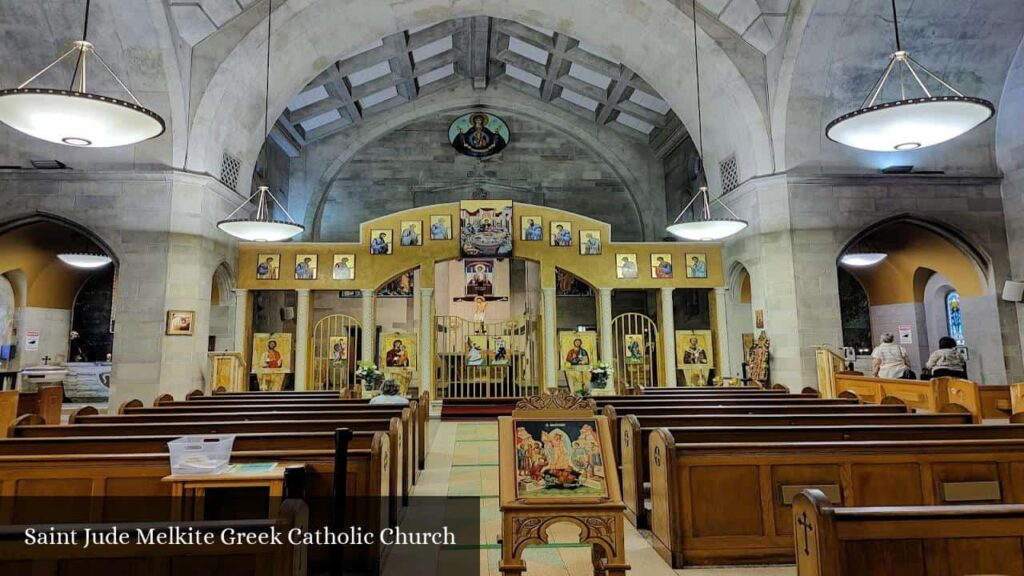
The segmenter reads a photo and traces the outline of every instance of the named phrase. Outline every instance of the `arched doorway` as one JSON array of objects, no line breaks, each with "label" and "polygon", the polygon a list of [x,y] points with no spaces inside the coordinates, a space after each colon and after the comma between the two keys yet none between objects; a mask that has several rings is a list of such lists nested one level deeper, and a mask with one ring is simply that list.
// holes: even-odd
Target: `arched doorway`
[{"label": "arched doorway", "polygon": [[208,351],[229,351],[234,349],[234,333],[235,329],[234,320],[235,311],[234,282],[232,274],[226,263],[221,263],[214,272],[211,283],[210,311],[209,315],[210,321]]},{"label": "arched doorway", "polygon": [[[911,218],[902,218],[883,222],[860,233],[844,247],[837,261],[843,318],[844,341],[857,349],[856,369],[870,373],[870,360],[864,356],[877,344],[884,333],[892,333],[907,352],[912,371],[921,376],[930,352],[938,348],[938,338],[955,335],[963,347],[963,354],[968,357],[968,377],[986,384],[1004,383],[1006,378],[997,296],[992,286],[987,258],[955,231],[946,226]],[[866,318],[863,310],[866,301]]]},{"label": "arched doorway", "polygon": [[612,332],[614,351],[613,373],[617,393],[624,393],[639,386],[650,387],[657,386],[659,370],[662,365],[663,352],[657,324],[651,317],[638,313],[624,313],[612,319]]}]

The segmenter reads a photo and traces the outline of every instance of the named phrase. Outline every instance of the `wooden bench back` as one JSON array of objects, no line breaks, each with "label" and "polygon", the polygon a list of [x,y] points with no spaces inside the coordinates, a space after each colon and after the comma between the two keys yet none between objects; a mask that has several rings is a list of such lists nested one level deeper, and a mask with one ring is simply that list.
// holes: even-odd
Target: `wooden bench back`
[{"label": "wooden bench back", "polygon": [[[165,445],[149,453],[72,453],[8,455],[0,456],[0,493],[9,498],[9,506],[0,507],[1,525],[64,522],[106,522],[165,521],[170,518],[170,485],[160,480],[171,472]],[[398,499],[393,497],[394,476],[390,449],[391,441],[386,432],[373,432],[368,442],[348,443],[352,433],[339,430],[330,443],[298,448],[240,450],[237,442],[231,458],[235,463],[277,461],[283,464],[302,463],[306,466],[306,499],[319,504],[311,513],[311,526],[317,528],[330,525],[332,517],[344,519],[345,525],[379,527],[398,524]],[[345,566],[355,570],[367,570],[380,560],[379,548],[353,547],[344,556]],[[43,507],[32,501],[33,497],[66,497],[71,505],[59,511],[59,517],[39,517]],[[103,506],[101,500],[88,498],[98,496],[151,498],[153,506]],[[32,439],[12,442],[36,442],[49,439]],[[311,558],[311,562],[327,562],[324,558],[318,560]],[[359,440],[361,433],[351,439]]]},{"label": "wooden bench back", "polygon": [[796,495],[793,505],[792,531],[795,536],[795,549],[799,576],[851,576],[865,574],[884,576],[900,576],[910,573],[928,576],[955,574],[991,574],[1024,575],[1024,505],[995,505],[900,507],[834,508],[822,491],[810,489]]},{"label": "wooden bench back", "polygon": [[648,456],[651,468],[652,526],[656,548],[675,567],[697,563],[790,563],[794,562],[791,502],[794,495],[807,488],[817,488],[837,500],[836,505],[853,506],[1024,503],[1024,485],[1018,481],[1024,471],[1024,439],[831,442],[755,442],[679,444],[670,430],[658,429],[651,434]]},{"label": "wooden bench back", "polygon": [[[31,545],[26,542],[25,531],[30,526],[13,526],[0,528],[0,572],[7,574],[30,574],[38,576],[58,576],[64,574],[136,573],[157,576],[172,576],[180,574],[220,574],[224,576],[258,574],[265,576],[304,576],[306,572],[306,547],[302,545],[263,545],[243,543],[227,544],[216,538],[215,543],[172,546],[153,546],[139,541],[137,535],[152,529],[163,531],[170,525],[157,523],[97,524],[61,525],[62,532],[75,533],[79,545]],[[305,501],[289,498],[281,502],[276,519],[187,522],[181,527],[217,534],[229,529],[239,534],[254,535],[286,534],[293,529],[307,531],[309,524],[309,511]],[[82,545],[88,528],[94,535],[112,532],[116,529],[131,536],[131,543],[123,546],[91,546],[86,550]],[[37,532],[48,532],[49,526],[34,526]]]},{"label": "wooden bench back", "polygon": [[[936,412],[951,410],[964,410],[972,414],[976,422],[980,423],[984,416],[982,397],[977,384],[967,380],[945,377],[937,378],[926,381],[879,378],[870,376],[836,373],[835,378],[835,391],[837,396],[846,392],[854,394],[857,398],[866,403],[880,404],[888,398],[896,398],[905,403],[908,407]],[[998,401],[992,398],[990,393],[989,402]],[[1009,400],[1009,389],[1005,399]]]}]

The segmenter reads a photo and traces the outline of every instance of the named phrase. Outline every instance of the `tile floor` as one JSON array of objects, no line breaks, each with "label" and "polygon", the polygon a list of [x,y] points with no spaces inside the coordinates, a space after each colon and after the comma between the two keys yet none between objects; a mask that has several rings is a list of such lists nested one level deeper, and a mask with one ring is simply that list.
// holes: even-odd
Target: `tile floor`
[{"label": "tile floor", "polygon": [[[476,496],[481,498],[481,564],[485,563],[487,576],[499,576],[498,567],[500,549],[497,540],[500,524],[500,515],[497,502],[498,484],[497,424],[492,422],[476,423],[441,422],[435,419],[430,424],[431,441],[425,469],[414,490],[416,496]],[[637,530],[627,523],[626,543],[628,560],[632,567],[631,573],[655,576],[796,576],[794,566],[718,568],[672,570],[653,549],[646,539],[649,535]],[[525,557],[530,575],[549,576],[584,576],[592,574],[589,550],[574,540],[579,530],[566,524],[552,529],[552,543],[545,546],[535,546],[528,549]]]}]

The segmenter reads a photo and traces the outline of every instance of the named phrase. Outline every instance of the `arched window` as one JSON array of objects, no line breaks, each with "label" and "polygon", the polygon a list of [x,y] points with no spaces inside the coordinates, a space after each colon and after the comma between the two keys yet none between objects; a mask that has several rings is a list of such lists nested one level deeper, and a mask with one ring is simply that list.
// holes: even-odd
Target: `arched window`
[{"label": "arched window", "polygon": [[966,345],[963,330],[963,323],[960,299],[959,295],[957,291],[950,291],[946,297],[946,311],[948,332],[949,336],[955,340],[958,345]]}]

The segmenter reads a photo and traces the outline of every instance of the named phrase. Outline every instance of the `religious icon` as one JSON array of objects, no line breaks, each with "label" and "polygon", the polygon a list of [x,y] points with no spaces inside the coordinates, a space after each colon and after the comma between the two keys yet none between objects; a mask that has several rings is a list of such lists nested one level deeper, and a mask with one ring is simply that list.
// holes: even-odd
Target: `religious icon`
[{"label": "religious icon", "polygon": [[686,278],[703,279],[708,278],[707,255],[703,253],[685,253],[686,269]]},{"label": "religious icon", "polygon": [[589,371],[591,367],[597,363],[596,353],[597,349],[596,344],[597,332],[582,332],[565,330],[559,332],[559,346],[563,370],[584,371]]},{"label": "religious icon", "polygon": [[277,254],[258,254],[257,258],[256,275],[258,280],[275,280],[279,279],[280,267],[280,256]]},{"label": "religious icon", "polygon": [[708,373],[714,362],[712,342],[712,332],[708,330],[676,330],[675,335],[675,352],[678,365],[684,373],[686,384],[690,386],[702,386],[706,385]]},{"label": "religious icon", "polygon": [[292,352],[292,333],[255,333],[253,337],[253,355],[252,360],[253,372],[257,374],[282,374],[291,372]]},{"label": "religious icon", "polygon": [[641,334],[626,334],[623,341],[625,355],[624,356],[624,363],[628,365],[638,365],[645,364],[645,347],[644,336]]},{"label": "religious icon", "polygon": [[620,279],[637,279],[638,275],[637,254],[616,253],[616,277]]},{"label": "religious icon", "polygon": [[550,223],[550,246],[572,246],[572,226],[570,222],[564,221],[554,221]]},{"label": "religious icon", "polygon": [[297,254],[295,266],[295,279],[300,280],[313,280],[317,279],[318,257],[316,254]]},{"label": "religious icon", "polygon": [[473,319],[475,323],[479,324],[478,331],[484,331],[483,325],[485,321],[487,304],[486,298],[482,296],[476,296],[474,299],[474,310]]},{"label": "religious icon", "polygon": [[491,260],[468,259],[464,261],[465,268],[466,282],[465,294],[468,296],[489,296],[493,294],[493,282],[494,262]]},{"label": "religious icon", "polygon": [[423,242],[422,233],[422,221],[402,221],[401,224],[400,246],[421,246]]},{"label": "religious icon", "polygon": [[484,335],[472,335],[466,337],[465,360],[466,366],[487,366],[489,363],[488,346],[488,338]]},{"label": "religious icon", "polygon": [[516,497],[523,500],[576,498],[585,497],[604,498],[608,496],[605,465],[597,421],[593,419],[575,419],[554,421],[517,419],[513,421],[516,449]]},{"label": "religious icon", "polygon": [[591,286],[571,273],[556,267],[556,296],[588,297],[593,296],[593,290]]},{"label": "religious icon", "polygon": [[385,255],[392,254],[393,250],[393,230],[387,229],[377,229],[371,230],[370,237],[370,255]]},{"label": "religious icon", "polygon": [[751,360],[751,355],[752,355],[755,342],[753,333],[742,333],[741,336],[743,355],[743,362],[749,364]]},{"label": "religious icon", "polygon": [[520,220],[520,239],[526,241],[539,241],[543,240],[543,219],[539,216],[522,216]]},{"label": "religious icon", "polygon": [[337,336],[329,338],[330,350],[330,361],[332,365],[341,366],[347,365],[349,356],[349,340],[348,336]]},{"label": "religious icon", "polygon": [[195,318],[195,312],[183,310],[169,310],[167,316],[165,330],[166,335],[193,335],[193,326]]},{"label": "religious icon", "polygon": [[764,313],[763,309],[756,309],[755,312],[755,328],[760,329],[764,329],[765,326]]},{"label": "religious icon", "polygon": [[379,340],[380,344],[380,355],[384,368],[410,370],[414,370],[416,366],[416,335],[409,333],[382,334]]},{"label": "religious icon", "polygon": [[509,351],[508,338],[504,336],[489,336],[489,349],[491,353],[491,366],[504,366],[509,364]]},{"label": "religious icon", "polygon": [[415,276],[414,272],[410,271],[402,274],[390,280],[378,289],[375,296],[385,298],[412,298],[414,291],[414,282]]},{"label": "religious icon", "polygon": [[661,279],[669,279],[673,278],[672,254],[660,253],[658,254],[652,254],[650,258],[651,264],[651,270],[652,278]]},{"label": "religious icon", "polygon": [[496,257],[500,258],[511,257],[513,248],[512,225],[513,202],[506,200],[493,200],[478,201],[468,200],[460,202],[460,243],[462,256],[471,257]]},{"label": "religious icon", "polygon": [[432,215],[430,218],[430,240],[450,240],[452,237],[451,229],[452,223],[452,217],[449,215]]},{"label": "religious icon", "polygon": [[335,254],[333,258],[332,277],[333,280],[355,280],[355,254]]},{"label": "religious icon", "polygon": [[463,115],[455,119],[449,127],[449,140],[452,146],[460,153],[475,158],[482,158],[498,154],[506,147],[510,140],[510,132],[505,122],[499,117],[489,113],[477,111]]},{"label": "religious icon", "polygon": [[579,233],[580,255],[602,255],[601,234],[599,230],[581,230]]}]

